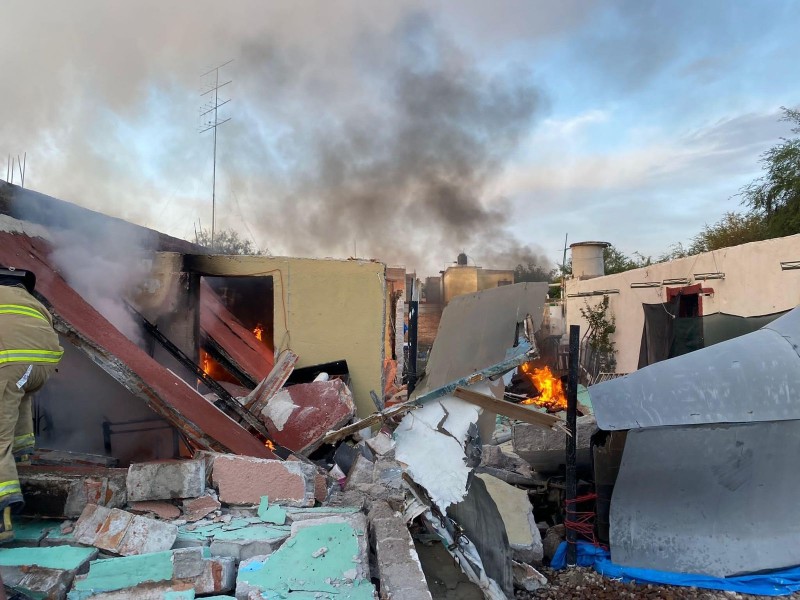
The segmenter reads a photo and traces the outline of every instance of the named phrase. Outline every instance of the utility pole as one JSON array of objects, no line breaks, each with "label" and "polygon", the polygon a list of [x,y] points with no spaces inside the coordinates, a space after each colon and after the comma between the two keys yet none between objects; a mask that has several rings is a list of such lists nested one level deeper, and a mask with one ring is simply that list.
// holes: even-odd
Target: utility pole
[{"label": "utility pole", "polygon": [[232,79],[220,84],[219,77],[219,70],[234,61],[232,59],[204,73],[201,78],[214,74],[214,81],[212,86],[208,89],[200,94],[201,97],[213,93],[213,100],[207,103],[202,106],[200,115],[201,119],[213,113],[213,117],[209,116],[200,126],[200,134],[213,129],[214,133],[213,160],[212,185],[212,208],[211,231],[211,245],[213,249],[215,234],[215,206],[216,170],[217,136],[217,128],[221,125],[230,120],[230,117],[220,120],[218,116],[218,109],[222,106],[230,102],[230,98],[220,102],[219,95],[219,89],[226,85],[230,84]]}]

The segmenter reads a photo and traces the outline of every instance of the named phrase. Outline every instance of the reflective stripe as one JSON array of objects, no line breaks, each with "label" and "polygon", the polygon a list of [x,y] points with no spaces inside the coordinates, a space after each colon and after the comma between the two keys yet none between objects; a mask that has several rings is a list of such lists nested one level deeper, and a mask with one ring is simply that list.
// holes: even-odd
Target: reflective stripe
[{"label": "reflective stripe", "polygon": [[10,480],[12,481],[0,482],[0,500],[5,496],[13,494],[21,494],[21,490],[19,480]]},{"label": "reflective stripe", "polygon": [[33,447],[35,444],[35,437],[33,433],[29,433],[21,436],[15,436],[12,447],[14,452],[15,451],[22,448]]},{"label": "reflective stripe", "polygon": [[58,363],[63,355],[63,351],[38,350],[32,349],[19,349],[15,350],[10,350],[0,351],[0,364],[6,363],[19,362],[48,363]]},{"label": "reflective stripe", "polygon": [[22,305],[6,304],[0,304],[0,314],[10,314],[28,316],[40,319],[47,321],[46,317],[37,310],[33,308]]}]

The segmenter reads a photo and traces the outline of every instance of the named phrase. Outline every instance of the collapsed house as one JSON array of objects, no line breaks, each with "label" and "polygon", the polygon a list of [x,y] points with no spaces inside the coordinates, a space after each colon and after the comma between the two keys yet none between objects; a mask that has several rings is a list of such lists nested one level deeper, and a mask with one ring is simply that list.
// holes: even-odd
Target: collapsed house
[{"label": "collapsed house", "polygon": [[[15,523],[15,547],[0,549],[0,573],[10,590],[50,598],[153,598],[235,593],[238,598],[315,595],[320,598],[432,597],[411,536],[435,536],[488,598],[512,595],[516,580],[538,588],[544,579],[529,564],[541,560],[541,539],[527,495],[479,466],[483,443],[494,435],[495,413],[508,413],[549,431],[560,419],[504,400],[504,381],[538,356],[533,334],[541,319],[547,284],[511,285],[454,299],[442,318],[441,336],[424,378],[410,400],[401,388],[406,272],[372,261],[210,255],[198,246],[33,192],[6,185],[0,187],[0,262],[37,273],[37,294],[51,312],[65,351],[63,363],[34,404],[38,448],[32,465],[18,469],[27,507]],[[442,446],[440,469],[458,465],[444,488],[420,458]]]}]

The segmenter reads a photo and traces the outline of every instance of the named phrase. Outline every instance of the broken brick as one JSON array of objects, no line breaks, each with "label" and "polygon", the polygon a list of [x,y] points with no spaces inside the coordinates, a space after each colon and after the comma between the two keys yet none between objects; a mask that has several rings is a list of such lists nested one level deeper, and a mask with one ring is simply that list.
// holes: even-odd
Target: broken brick
[{"label": "broken brick", "polygon": [[189,498],[201,496],[204,492],[206,475],[205,462],[201,460],[168,460],[162,461],[133,464],[129,467],[127,481],[128,501],[164,500],[178,498]]},{"label": "broken brick", "polygon": [[217,455],[214,459],[212,471],[212,482],[218,488],[220,500],[225,503],[243,505],[251,504],[255,505],[259,504],[262,496],[268,496],[273,503],[295,506],[313,506],[315,499],[315,476],[318,472],[314,466],[301,462],[273,460],[234,455]]},{"label": "broken brick", "polygon": [[164,520],[170,520],[177,519],[181,514],[180,509],[174,505],[166,502],[151,501],[130,502],[129,511],[136,513],[152,513]]},{"label": "broken brick", "polygon": [[348,423],[355,414],[355,406],[352,394],[346,384],[340,380],[314,382],[294,385],[280,390],[272,397],[258,415],[275,442],[293,451],[307,455],[320,446],[326,433],[339,428]]},{"label": "broken brick", "polygon": [[109,509],[95,505],[88,505],[76,524],[73,534],[76,541],[83,544],[91,545],[106,551],[126,556],[157,552],[171,548],[177,536],[177,527],[171,524],[136,515],[117,509]]},{"label": "broken brick", "polygon": [[205,495],[198,498],[191,499],[183,501],[183,518],[187,521],[194,522],[204,518],[211,513],[220,509],[221,503],[210,495]]}]

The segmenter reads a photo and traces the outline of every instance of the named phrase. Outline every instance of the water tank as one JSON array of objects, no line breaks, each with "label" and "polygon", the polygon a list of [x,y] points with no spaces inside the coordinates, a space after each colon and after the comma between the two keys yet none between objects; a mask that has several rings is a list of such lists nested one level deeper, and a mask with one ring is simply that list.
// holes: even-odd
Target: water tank
[{"label": "water tank", "polygon": [[466,254],[462,252],[462,253],[458,254],[457,258],[457,262],[456,260],[458,266],[467,266],[468,262],[468,258]]},{"label": "water tank", "polygon": [[604,268],[603,252],[606,247],[610,246],[610,243],[599,241],[587,241],[570,244],[572,259],[572,276],[579,279],[588,279],[605,275]]}]

